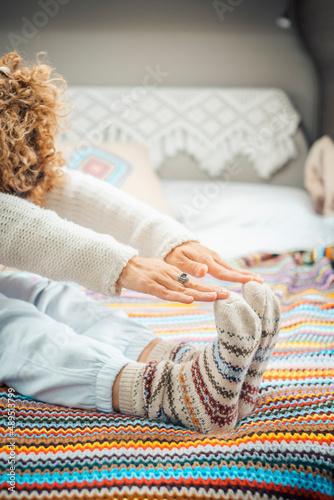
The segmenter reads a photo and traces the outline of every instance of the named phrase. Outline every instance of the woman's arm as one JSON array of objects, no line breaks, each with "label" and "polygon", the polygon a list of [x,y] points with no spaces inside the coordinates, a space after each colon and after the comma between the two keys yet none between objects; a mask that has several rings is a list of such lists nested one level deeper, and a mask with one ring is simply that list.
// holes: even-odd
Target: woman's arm
[{"label": "woman's arm", "polygon": [[45,207],[55,211],[61,216],[82,226],[93,229],[98,232],[111,235],[117,240],[139,250],[140,257],[150,257],[163,259],[175,247],[187,241],[196,240],[193,234],[175,220],[113,186],[94,177],[80,172],[64,169],[66,177],[64,184],[47,193]]},{"label": "woman's arm", "polygon": [[152,294],[164,299],[189,303],[194,300],[212,301],[217,298],[224,298],[229,294],[217,286],[209,285],[192,280],[187,283],[187,288],[181,286],[177,279],[181,270],[164,262],[160,259],[138,257],[137,251],[116,241],[112,236],[98,233],[61,218],[53,211],[42,208],[26,200],[8,194],[0,193],[0,262],[7,266],[40,274],[55,280],[74,281],[91,290],[107,295],[119,294],[123,286],[130,289]]},{"label": "woman's arm", "polygon": [[98,233],[63,219],[54,212],[40,207],[26,200],[8,194],[0,193],[0,262],[4,265],[46,276],[55,280],[74,281],[91,290],[108,295],[117,295],[122,288],[116,283],[123,269],[131,258],[139,254],[135,249],[117,242],[112,236]]},{"label": "woman's arm", "polygon": [[[229,281],[238,281],[243,283],[251,279],[263,282],[261,278],[250,271],[237,268],[225,261],[217,254],[199,243],[194,235],[180,224],[170,217],[162,214],[148,205],[140,201],[107,183],[80,172],[64,169],[65,182],[47,195],[46,202],[46,207],[54,210],[62,216],[80,225],[91,228],[100,233],[111,234],[119,241],[137,249],[141,257],[163,259],[169,264],[177,267],[184,272],[192,274],[197,277],[202,277],[208,272],[216,278]],[[136,281],[137,272],[131,277]]]}]

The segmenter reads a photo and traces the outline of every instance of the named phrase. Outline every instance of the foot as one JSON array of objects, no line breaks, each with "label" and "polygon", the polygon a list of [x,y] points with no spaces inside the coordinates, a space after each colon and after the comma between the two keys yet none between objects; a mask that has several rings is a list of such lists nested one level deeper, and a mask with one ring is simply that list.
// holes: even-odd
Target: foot
[{"label": "foot", "polygon": [[256,353],[243,383],[240,397],[238,418],[240,419],[250,414],[254,409],[257,399],[261,382],[268,363],[275,346],[279,332],[280,318],[280,307],[277,299],[269,286],[250,281],[244,284],[242,288],[243,297],[258,316],[262,325],[262,332],[260,342]]},{"label": "foot", "polygon": [[197,345],[187,342],[174,343],[162,340],[156,344],[150,352],[145,362],[156,361],[169,360],[175,363],[184,363],[193,359],[199,355],[202,350],[195,346]]},{"label": "foot", "polygon": [[157,419],[168,420],[204,434],[217,431],[228,432],[234,428],[238,419],[238,402],[242,386],[250,364],[258,347],[261,335],[261,321],[251,307],[238,294],[232,293],[226,300],[217,300],[214,305],[217,338],[198,354],[196,358],[185,363],[177,364],[167,360],[159,361],[152,361],[147,364],[131,363],[124,368],[120,383],[119,407],[121,412]]}]

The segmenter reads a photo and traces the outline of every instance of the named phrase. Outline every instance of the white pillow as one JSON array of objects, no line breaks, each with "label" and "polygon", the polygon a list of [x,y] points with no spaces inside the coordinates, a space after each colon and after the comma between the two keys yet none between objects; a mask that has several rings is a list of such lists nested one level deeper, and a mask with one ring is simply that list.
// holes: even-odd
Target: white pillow
[{"label": "white pillow", "polygon": [[310,250],[318,246],[334,245],[334,216],[322,216],[315,213],[310,197],[303,189],[251,183],[232,183],[193,181],[180,181],[164,180],[162,183],[165,194],[176,218],[194,232],[203,244],[215,250],[228,259],[251,253],[261,251],[273,253],[296,250]]}]

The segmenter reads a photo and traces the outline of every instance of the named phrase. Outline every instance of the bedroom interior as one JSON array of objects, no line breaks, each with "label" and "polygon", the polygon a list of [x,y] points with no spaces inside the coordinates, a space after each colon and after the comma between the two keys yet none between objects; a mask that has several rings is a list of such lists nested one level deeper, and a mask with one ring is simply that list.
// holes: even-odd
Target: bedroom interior
[{"label": "bedroom interior", "polygon": [[[75,498],[128,499],[313,499],[328,500],[334,497],[334,269],[334,166],[333,162],[334,114],[334,4],[329,0],[179,0],[123,0],[31,0],[0,3],[0,43],[2,55],[14,49],[31,61],[39,51],[47,52],[46,60],[68,81],[68,102],[72,110],[68,128],[60,134],[58,145],[67,159],[67,168],[76,169],[109,182],[182,222],[205,244],[236,265],[258,271],[280,301],[282,316],[280,337],[263,378],[257,408],[228,434],[202,435],[176,425],[123,415],[46,404],[13,391],[15,402],[15,435],[8,438],[8,386],[0,385],[1,430],[2,436],[0,498],[37,499]],[[108,297],[85,289],[86,293],[112,309],[120,308],[161,337],[175,342],[190,341],[204,347],[216,334],[212,305],[198,302],[189,305],[168,302],[125,289],[119,297]],[[15,442],[15,491],[8,495],[8,461],[11,451],[10,440]],[[320,208],[312,192],[316,182],[322,185],[326,197]],[[241,283],[222,283],[230,290],[240,293]],[[3,273],[26,273],[22,270],[3,269]],[[207,283],[218,284],[216,279],[206,276]],[[320,146],[330,149],[327,157]]]}]

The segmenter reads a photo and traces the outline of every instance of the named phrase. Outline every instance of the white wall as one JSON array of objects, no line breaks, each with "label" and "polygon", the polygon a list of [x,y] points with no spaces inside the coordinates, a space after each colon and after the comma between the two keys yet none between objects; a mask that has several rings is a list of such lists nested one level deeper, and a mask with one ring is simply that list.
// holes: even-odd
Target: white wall
[{"label": "white wall", "polygon": [[[313,139],[317,97],[317,87],[312,68],[293,31],[281,31],[275,24],[275,18],[284,10],[285,0],[221,0],[229,9],[221,19],[215,10],[213,1],[201,0],[12,0],[0,2],[0,54],[15,49],[32,59],[37,51],[47,50],[50,63],[72,84],[139,85],[147,71],[147,65],[154,69],[157,65],[169,75],[163,78],[163,85],[224,86],[277,86],[287,91],[295,105],[302,114],[308,137]],[[55,10],[46,14],[46,8]]]}]

